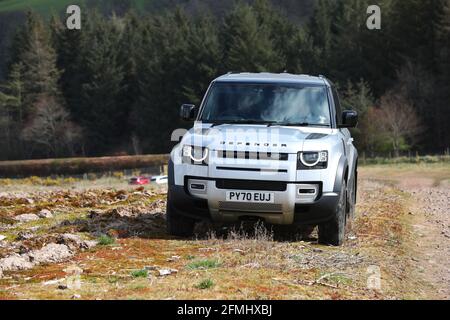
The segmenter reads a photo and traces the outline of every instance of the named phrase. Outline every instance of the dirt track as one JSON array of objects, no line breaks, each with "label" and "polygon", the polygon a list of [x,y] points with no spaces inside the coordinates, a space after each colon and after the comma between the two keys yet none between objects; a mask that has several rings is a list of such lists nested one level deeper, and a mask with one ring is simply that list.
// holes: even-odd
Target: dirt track
[{"label": "dirt track", "polygon": [[[41,298],[46,299],[131,299],[203,299],[207,298],[230,299],[448,299],[450,290],[450,216],[450,169],[448,165],[426,167],[409,166],[401,167],[364,167],[360,173],[360,189],[357,216],[345,245],[339,249],[317,245],[314,232],[312,238],[300,240],[294,230],[272,232],[260,227],[250,230],[213,229],[203,233],[201,228],[197,239],[189,240],[169,238],[164,231],[164,192],[132,189],[124,185],[114,185],[115,190],[96,189],[85,190],[75,183],[69,191],[67,187],[31,187],[14,189],[11,185],[0,190],[0,234],[6,237],[0,244],[0,269],[4,258],[10,259],[0,282],[0,298],[7,299]],[[26,220],[42,210],[52,212],[50,216],[34,220],[17,222],[18,216]],[[71,270],[78,270],[79,285],[73,287]],[[26,259],[24,270],[16,270],[17,259]],[[59,251],[59,256],[52,255],[56,247]]]},{"label": "dirt track", "polygon": [[412,212],[416,217],[412,226],[418,237],[417,246],[418,257],[417,266],[418,270],[427,270],[424,274],[426,279],[437,289],[437,297],[448,300],[450,298],[450,189],[448,185],[436,185],[434,180],[430,178],[407,178],[399,183],[399,188],[411,194],[415,201],[412,207]]}]

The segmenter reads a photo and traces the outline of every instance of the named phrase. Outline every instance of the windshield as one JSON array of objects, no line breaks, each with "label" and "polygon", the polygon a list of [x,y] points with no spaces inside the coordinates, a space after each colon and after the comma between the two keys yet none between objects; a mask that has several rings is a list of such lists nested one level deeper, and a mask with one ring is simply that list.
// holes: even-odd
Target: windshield
[{"label": "windshield", "polygon": [[200,120],[204,122],[213,123],[252,123],[290,125],[330,126],[330,114],[326,86],[321,86],[286,84],[261,84],[239,83],[215,83],[210,90],[202,112]]}]

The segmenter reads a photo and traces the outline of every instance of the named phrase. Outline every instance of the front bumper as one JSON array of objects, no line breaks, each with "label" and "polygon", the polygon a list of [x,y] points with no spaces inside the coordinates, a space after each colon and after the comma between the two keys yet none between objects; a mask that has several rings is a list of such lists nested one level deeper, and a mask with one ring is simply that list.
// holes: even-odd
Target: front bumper
[{"label": "front bumper", "polygon": [[[320,182],[285,182],[285,188],[264,191],[274,194],[275,200],[273,204],[259,203],[225,202],[227,189],[222,187],[219,179],[210,179],[195,177],[185,177],[184,186],[170,185],[168,190],[171,194],[171,204],[178,214],[190,217],[199,220],[210,220],[220,222],[234,222],[257,218],[271,224],[287,225],[294,224],[316,224],[327,221],[333,217],[339,197],[338,193],[322,193]],[[299,187],[318,185],[317,193],[311,201],[307,201],[298,193]],[[204,190],[194,190],[189,187],[192,183],[206,185]],[[240,191],[256,191],[257,187],[250,190],[244,188]],[[266,185],[263,181],[257,181],[256,185]]]}]

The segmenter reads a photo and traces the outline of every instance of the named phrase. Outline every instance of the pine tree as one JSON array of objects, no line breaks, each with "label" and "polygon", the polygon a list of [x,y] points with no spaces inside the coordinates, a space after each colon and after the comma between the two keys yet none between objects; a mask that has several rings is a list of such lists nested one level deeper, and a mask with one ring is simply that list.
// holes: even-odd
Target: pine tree
[{"label": "pine tree", "polygon": [[186,78],[186,82],[183,86],[184,90],[184,95],[188,102],[199,105],[204,94],[211,80],[219,75],[224,70],[220,70],[221,54],[221,47],[219,41],[217,26],[214,25],[212,17],[204,17],[192,24],[188,34],[187,40],[189,47],[184,57],[184,62],[188,67],[189,73]]},{"label": "pine tree", "polygon": [[67,105],[75,120],[80,123],[83,121],[85,115],[83,112],[83,103],[81,95],[83,83],[88,83],[89,71],[87,68],[86,56],[88,55],[91,45],[90,41],[93,37],[96,26],[96,14],[89,15],[86,10],[82,10],[82,15],[83,26],[81,30],[68,30],[57,17],[51,26],[52,34],[52,38],[54,39],[58,57],[57,62],[58,69],[63,70],[61,75],[60,82],[61,89],[66,101]]},{"label": "pine tree", "polygon": [[226,16],[222,36],[225,47],[224,65],[231,71],[237,71],[260,72],[264,71],[273,72],[278,72],[282,71],[284,65],[283,60],[276,51],[273,40],[270,37],[270,28],[265,24],[261,24],[254,9],[247,5],[239,4]]},{"label": "pine tree", "polygon": [[329,62],[332,54],[331,49],[333,36],[332,31],[334,7],[334,3],[330,0],[318,0],[316,3],[313,15],[310,20],[308,27],[308,32],[311,36],[316,53],[318,57],[318,61],[316,69],[325,70],[329,70],[330,63]]},{"label": "pine tree", "polygon": [[45,95],[60,97],[60,93],[58,87],[58,81],[60,73],[56,65],[56,55],[55,51],[52,47],[49,32],[42,20],[30,14],[27,23],[27,29],[30,33],[27,37],[28,42],[23,44],[22,52],[20,52],[19,58],[24,67],[24,101],[26,108],[29,108],[33,103],[37,101],[40,96]]},{"label": "pine tree", "polygon": [[172,130],[183,125],[178,119],[179,105],[186,102],[186,88],[183,86],[190,83],[192,65],[185,62],[190,50],[187,41],[190,23],[183,11],[179,9],[173,13],[151,18],[145,26],[144,31],[146,38],[143,45],[143,51],[139,58],[140,71],[139,76],[139,99],[134,106],[131,118],[131,122],[141,140],[144,151],[154,153],[165,152],[169,149]]},{"label": "pine tree", "polygon": [[77,109],[77,115],[86,131],[88,142],[87,147],[92,153],[96,154],[107,151],[109,147],[117,143],[119,138],[123,133],[123,129],[126,124],[126,115],[117,100],[123,89],[123,67],[118,58],[118,49],[121,32],[116,25],[112,25],[95,13],[90,18],[93,25],[93,31],[90,35],[89,44],[89,50],[85,51],[84,69],[87,74],[84,82],[82,83],[80,105]]}]

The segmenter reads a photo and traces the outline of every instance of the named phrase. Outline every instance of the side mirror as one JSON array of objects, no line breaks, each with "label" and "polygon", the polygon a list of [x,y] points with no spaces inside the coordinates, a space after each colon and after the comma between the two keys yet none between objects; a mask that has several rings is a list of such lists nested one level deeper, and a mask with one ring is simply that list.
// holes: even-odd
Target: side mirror
[{"label": "side mirror", "polygon": [[358,115],[356,111],[348,110],[342,112],[342,124],[338,126],[341,128],[355,128],[358,122]]},{"label": "side mirror", "polygon": [[181,107],[180,112],[180,116],[182,120],[187,121],[191,121],[195,120],[196,117],[198,112],[198,108],[194,105],[190,104],[183,104]]}]

